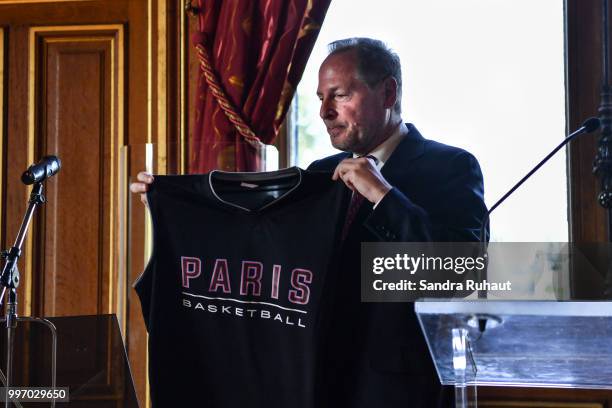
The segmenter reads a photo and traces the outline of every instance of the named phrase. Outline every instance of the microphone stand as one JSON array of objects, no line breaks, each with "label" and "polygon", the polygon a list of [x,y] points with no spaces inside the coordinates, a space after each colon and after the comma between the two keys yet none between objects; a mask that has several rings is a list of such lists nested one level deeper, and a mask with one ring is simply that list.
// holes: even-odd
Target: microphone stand
[{"label": "microphone stand", "polygon": [[[600,120],[596,118],[589,118],[578,129],[569,135],[543,159],[535,166],[506,193],[488,210],[482,223],[479,237],[482,244],[482,252],[486,258],[487,250],[487,237],[485,236],[485,232],[489,226],[490,214],[500,205],[553,156],[563,147],[579,135],[583,133],[590,133],[596,130],[600,127]],[[487,299],[488,294],[486,289],[478,291],[478,299]],[[482,270],[479,273],[479,281],[482,281]],[[483,329],[481,324],[481,329]]]},{"label": "microphone stand", "polygon": [[[1,256],[6,260],[0,278],[0,284],[3,288],[0,298],[0,307],[8,290],[8,296],[5,313],[5,317],[0,320],[6,322],[7,335],[6,376],[0,371],[0,379],[5,387],[5,408],[9,407],[10,401],[8,394],[8,389],[12,384],[13,366],[14,336],[18,321],[27,321],[41,323],[48,327],[52,333],[51,376],[51,387],[56,388],[57,332],[55,326],[47,319],[17,316],[17,288],[20,282],[19,272],[17,266],[17,262],[21,254],[21,249],[34,212],[37,206],[45,202],[41,180],[33,185],[27,209],[14,244],[9,251],[2,251]],[[13,401],[19,407],[23,406],[17,401]],[[54,399],[50,406],[55,407]]]}]

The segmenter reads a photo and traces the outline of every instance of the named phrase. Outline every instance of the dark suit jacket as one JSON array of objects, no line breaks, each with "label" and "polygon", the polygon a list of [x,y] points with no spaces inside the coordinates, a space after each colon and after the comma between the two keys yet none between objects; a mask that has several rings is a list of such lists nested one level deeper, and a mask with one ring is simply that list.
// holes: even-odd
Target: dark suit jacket
[{"label": "dark suit jacket", "polygon": [[[451,389],[441,387],[415,314],[413,303],[362,303],[360,299],[360,243],[378,241],[416,242],[421,241],[478,241],[480,223],[486,212],[483,196],[483,179],[477,160],[469,153],[461,149],[424,139],[412,124],[408,124],[409,134],[398,146],[380,172],[393,187],[373,211],[371,203],[365,202],[360,209],[341,251],[341,266],[336,280],[331,287],[331,313],[329,323],[329,335],[324,342],[322,392],[330,407],[416,407],[429,408],[453,406]],[[342,153],[313,162],[308,170],[333,170],[341,160],[350,157],[350,153]]]}]

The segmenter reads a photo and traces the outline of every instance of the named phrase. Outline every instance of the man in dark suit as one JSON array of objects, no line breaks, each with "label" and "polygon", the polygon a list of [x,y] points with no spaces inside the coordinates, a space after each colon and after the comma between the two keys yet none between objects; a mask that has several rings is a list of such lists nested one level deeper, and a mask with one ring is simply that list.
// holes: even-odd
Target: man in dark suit
[{"label": "man in dark suit", "polygon": [[482,174],[475,158],[464,150],[425,139],[412,124],[405,124],[401,117],[401,71],[399,58],[380,41],[364,38],[353,38],[330,43],[330,53],[321,66],[317,93],[321,101],[320,115],[325,123],[333,146],[345,152],[313,162],[308,169],[334,171],[333,178],[342,180],[353,191],[352,200],[362,201],[353,220],[347,217],[348,227],[341,255],[342,260],[331,308],[330,334],[325,346],[323,387],[331,406],[356,407],[418,407],[427,408],[452,406],[452,390],[441,387],[414,311],[413,304],[381,303],[361,303],[360,298],[360,242],[385,241],[474,241],[478,239],[480,224],[486,212],[483,196]]},{"label": "man in dark suit", "polygon": [[[383,303],[362,303],[360,297],[360,243],[375,241],[474,241],[478,239],[480,223],[486,212],[483,197],[483,181],[478,161],[466,151],[423,138],[413,125],[404,123],[401,116],[401,71],[399,58],[380,41],[363,38],[354,38],[330,43],[330,53],[320,68],[318,94],[321,101],[320,114],[326,126],[333,146],[345,152],[313,162],[308,169],[333,171],[333,178],[342,180],[353,192],[351,201],[358,204],[355,217],[347,218],[346,234],[341,251],[341,267],[330,298],[329,336],[325,340],[322,362],[323,376],[321,383],[322,400],[329,401],[328,407],[407,407],[430,408],[452,406],[452,389],[442,389],[411,304]],[[138,182],[131,185],[132,193],[144,193],[154,178],[145,172],[138,174]]]}]

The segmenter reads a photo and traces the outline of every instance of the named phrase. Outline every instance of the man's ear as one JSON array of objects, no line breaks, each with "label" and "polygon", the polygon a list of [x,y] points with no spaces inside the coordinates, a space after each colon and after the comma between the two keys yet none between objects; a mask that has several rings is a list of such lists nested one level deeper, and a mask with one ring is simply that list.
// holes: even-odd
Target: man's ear
[{"label": "man's ear", "polygon": [[397,93],[398,85],[396,79],[392,77],[387,77],[384,81],[384,108],[393,108],[397,100],[398,95]]}]

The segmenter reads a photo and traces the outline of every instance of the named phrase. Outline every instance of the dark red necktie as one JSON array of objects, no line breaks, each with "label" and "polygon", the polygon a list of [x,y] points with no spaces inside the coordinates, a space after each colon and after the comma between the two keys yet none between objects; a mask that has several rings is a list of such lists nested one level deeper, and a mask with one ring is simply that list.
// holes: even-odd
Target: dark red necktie
[{"label": "dark red necktie", "polygon": [[[341,242],[344,242],[348,234],[350,227],[354,221],[359,210],[365,199],[359,192],[355,191],[352,194],[350,203],[347,212],[344,225],[342,231]],[[374,161],[375,165],[378,164],[378,159],[370,154],[366,156]]]},{"label": "dark red necktie", "polygon": [[351,200],[347,212],[342,232],[341,241],[344,242],[348,234],[350,227],[354,221],[359,210],[365,198],[359,193],[356,190],[352,195]]}]

